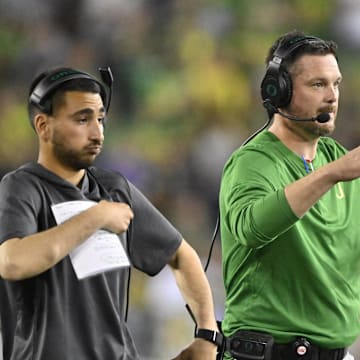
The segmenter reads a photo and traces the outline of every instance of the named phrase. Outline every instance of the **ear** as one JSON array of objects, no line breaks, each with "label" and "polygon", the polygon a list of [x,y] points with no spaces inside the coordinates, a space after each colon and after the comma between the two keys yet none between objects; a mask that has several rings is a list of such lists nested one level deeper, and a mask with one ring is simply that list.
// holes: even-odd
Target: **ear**
[{"label": "ear", "polygon": [[50,139],[50,129],[49,116],[43,113],[42,113],[35,115],[34,122],[35,131],[36,131],[40,139],[46,142]]}]

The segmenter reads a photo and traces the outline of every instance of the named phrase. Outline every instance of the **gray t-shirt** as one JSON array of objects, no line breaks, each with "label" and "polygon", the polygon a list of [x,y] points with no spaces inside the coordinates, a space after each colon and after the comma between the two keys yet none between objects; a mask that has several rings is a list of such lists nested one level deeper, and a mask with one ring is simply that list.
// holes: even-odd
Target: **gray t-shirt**
[{"label": "gray t-shirt", "polygon": [[[0,317],[3,341],[3,352],[4,360],[61,360],[65,359],[88,360],[134,360],[139,358],[124,318],[129,269],[122,269],[104,273],[82,280],[77,279],[68,256],[51,269],[35,277],[19,281],[7,281],[0,278]],[[0,184],[0,243],[15,237],[22,238],[31,234],[46,230],[56,225],[51,209],[51,205],[66,201],[85,200],[99,201],[103,199],[129,203],[135,215],[128,232],[118,237],[126,250],[132,266],[150,275],[155,275],[165,266],[180,245],[182,236],[136,187],[118,173],[93,167],[87,170],[80,189],[35,163],[29,163],[4,176]]]}]

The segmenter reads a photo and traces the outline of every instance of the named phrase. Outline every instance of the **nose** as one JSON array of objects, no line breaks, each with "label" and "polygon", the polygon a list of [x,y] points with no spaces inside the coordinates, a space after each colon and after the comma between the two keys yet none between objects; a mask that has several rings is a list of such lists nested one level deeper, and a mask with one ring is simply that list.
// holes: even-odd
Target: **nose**
[{"label": "nose", "polygon": [[337,102],[337,101],[339,97],[339,90],[338,86],[333,85],[329,85],[331,86],[328,86],[328,89],[326,93],[326,99],[328,103],[333,103]]},{"label": "nose", "polygon": [[90,131],[89,137],[93,140],[101,141],[101,143],[104,139],[104,129],[103,122],[96,119],[95,120],[91,122]]}]

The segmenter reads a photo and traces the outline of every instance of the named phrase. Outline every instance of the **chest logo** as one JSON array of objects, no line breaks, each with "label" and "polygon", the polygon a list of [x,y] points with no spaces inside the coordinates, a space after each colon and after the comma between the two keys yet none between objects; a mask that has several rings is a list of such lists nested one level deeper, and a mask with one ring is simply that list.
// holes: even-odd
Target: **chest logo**
[{"label": "chest logo", "polygon": [[342,186],[342,184],[341,183],[337,183],[335,187],[336,198],[339,199],[343,199],[345,196]]}]

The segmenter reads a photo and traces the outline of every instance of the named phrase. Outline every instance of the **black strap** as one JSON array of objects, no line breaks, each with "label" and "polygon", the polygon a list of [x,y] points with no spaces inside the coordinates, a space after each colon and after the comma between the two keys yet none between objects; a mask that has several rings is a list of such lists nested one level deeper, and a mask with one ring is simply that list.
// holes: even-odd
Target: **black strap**
[{"label": "black strap", "polygon": [[[298,339],[292,342],[284,344],[280,344],[274,343],[273,346],[272,357],[275,359],[284,359],[288,360],[295,359],[300,359],[308,360],[306,359],[327,360],[342,360],[347,353],[347,349],[343,348],[331,349],[323,348],[309,342],[305,345],[299,343]],[[306,348],[301,350],[300,347]]]},{"label": "black strap", "polygon": [[195,334],[195,338],[200,338],[208,341],[211,342],[219,347],[222,346],[224,340],[224,336],[219,332],[213,330],[198,328],[200,329],[196,329]]}]

